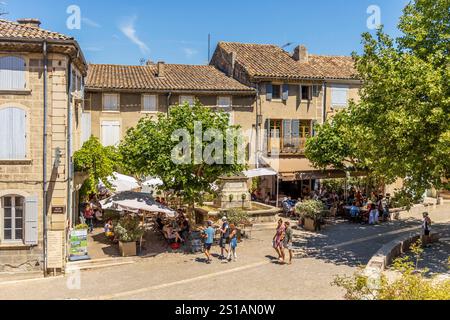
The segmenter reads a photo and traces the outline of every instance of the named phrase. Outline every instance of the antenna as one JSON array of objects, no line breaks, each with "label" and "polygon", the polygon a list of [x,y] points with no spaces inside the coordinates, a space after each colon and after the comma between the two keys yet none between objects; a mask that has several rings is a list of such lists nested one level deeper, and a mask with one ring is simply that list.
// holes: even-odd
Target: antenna
[{"label": "antenna", "polygon": [[208,34],[208,65],[210,62],[211,58],[210,53],[211,55],[211,34]]},{"label": "antenna", "polygon": [[145,65],[146,61],[146,59],[145,58],[141,58],[140,60],[140,64],[141,66]]},{"label": "antenna", "polygon": [[285,48],[290,46],[294,43],[291,42],[286,43],[285,45],[281,46],[282,49],[286,49]]}]

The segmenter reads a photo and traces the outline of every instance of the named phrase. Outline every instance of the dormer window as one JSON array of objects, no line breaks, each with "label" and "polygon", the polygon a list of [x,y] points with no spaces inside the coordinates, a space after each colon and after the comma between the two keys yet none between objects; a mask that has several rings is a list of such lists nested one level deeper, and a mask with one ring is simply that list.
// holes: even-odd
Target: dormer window
[{"label": "dormer window", "polygon": [[26,64],[24,59],[20,57],[14,56],[4,56],[0,58],[0,90],[22,90],[26,89]]}]

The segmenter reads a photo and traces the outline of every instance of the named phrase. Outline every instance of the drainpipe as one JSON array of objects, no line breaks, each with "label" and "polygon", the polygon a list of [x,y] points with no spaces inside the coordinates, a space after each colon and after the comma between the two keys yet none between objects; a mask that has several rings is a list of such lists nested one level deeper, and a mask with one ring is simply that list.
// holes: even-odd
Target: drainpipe
[{"label": "drainpipe", "polygon": [[327,116],[327,84],[325,80],[323,83],[323,93],[324,91],[323,98],[323,125],[326,121]]},{"label": "drainpipe", "polygon": [[44,66],[43,81],[43,241],[44,273],[44,277],[48,276],[47,275],[47,84],[48,68],[47,43],[45,40],[43,43],[43,62]]},{"label": "drainpipe", "polygon": [[172,94],[170,91],[167,96],[167,112],[166,112],[168,116],[169,113],[170,101]]},{"label": "drainpipe", "polygon": [[71,92],[72,80],[72,58],[69,58],[68,62],[67,73],[67,90],[68,94],[67,111],[68,124],[67,139],[67,153],[66,151],[67,162],[66,163],[67,167],[66,171],[68,172],[67,181],[67,213],[66,213],[70,223],[70,227],[72,227],[74,215],[72,212],[72,187],[71,189],[73,178],[71,157],[72,153],[72,134],[71,136],[72,128],[72,117],[71,108],[72,96]]},{"label": "drainpipe", "polygon": [[259,121],[260,115],[258,107],[259,97],[259,83],[257,83],[256,86],[256,127],[255,125],[256,133],[256,147],[255,160],[256,168],[259,168],[259,156],[260,142],[259,144],[260,139],[259,135],[260,135],[259,125]]}]

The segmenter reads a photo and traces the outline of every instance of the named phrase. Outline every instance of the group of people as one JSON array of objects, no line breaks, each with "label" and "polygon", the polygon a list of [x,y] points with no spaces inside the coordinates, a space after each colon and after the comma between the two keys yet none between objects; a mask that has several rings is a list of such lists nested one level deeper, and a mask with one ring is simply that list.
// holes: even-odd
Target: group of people
[{"label": "group of people", "polygon": [[168,220],[164,221],[164,214],[158,214],[155,220],[155,224],[157,229],[163,234],[166,240],[170,243],[185,243],[188,239],[190,231],[190,225],[189,220],[181,210],[179,210],[176,219],[172,220]]},{"label": "group of people", "polygon": [[[218,259],[230,262],[231,261],[237,261],[237,257],[238,231],[234,224],[229,224],[226,216],[221,219],[222,225],[218,229],[220,234],[219,243],[221,250],[221,254]],[[210,264],[212,260],[211,249],[215,239],[216,230],[213,225],[213,221],[207,221],[207,228],[203,228],[201,233],[204,240],[204,252],[206,256],[206,263]]]}]

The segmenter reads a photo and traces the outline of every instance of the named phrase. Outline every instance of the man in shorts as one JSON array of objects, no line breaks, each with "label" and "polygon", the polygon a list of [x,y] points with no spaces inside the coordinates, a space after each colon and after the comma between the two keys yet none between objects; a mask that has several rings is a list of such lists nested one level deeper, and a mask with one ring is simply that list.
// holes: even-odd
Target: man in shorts
[{"label": "man in shorts", "polygon": [[[227,217],[224,216],[222,219],[222,226],[220,229],[220,242],[221,254],[220,259],[225,259],[229,252],[228,253],[227,245],[229,242],[230,229],[227,221]],[[225,256],[224,251],[226,251],[226,255]]]},{"label": "man in shorts", "polygon": [[207,264],[211,263],[211,256],[210,252],[214,239],[215,230],[212,225],[213,225],[212,221],[208,221],[207,223],[208,227],[207,228],[203,230],[203,236],[205,240],[204,246],[205,254],[207,258],[206,264],[207,262]]},{"label": "man in shorts", "polygon": [[292,264],[293,250],[293,231],[291,227],[290,228],[290,223],[291,222],[288,221],[284,222],[285,226],[285,236],[283,240],[283,250],[282,248],[283,253],[283,257],[285,256],[284,253],[284,249],[287,249],[289,253],[289,261],[287,264],[291,265]]}]

